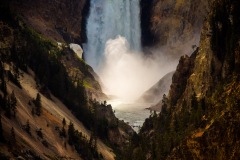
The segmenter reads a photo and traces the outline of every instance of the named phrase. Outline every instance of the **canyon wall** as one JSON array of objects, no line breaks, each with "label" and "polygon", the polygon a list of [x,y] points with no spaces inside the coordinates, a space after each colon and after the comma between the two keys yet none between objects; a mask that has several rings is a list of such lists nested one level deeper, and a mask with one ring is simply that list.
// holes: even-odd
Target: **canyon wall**
[{"label": "canyon wall", "polygon": [[53,40],[62,42],[66,42],[71,43],[69,42],[81,43],[86,40],[85,29],[85,25],[87,17],[90,4],[90,0],[70,0],[72,1],[64,0],[50,0],[52,1],[44,0],[20,0],[16,1],[12,0],[11,3],[11,8],[17,14],[24,19],[24,21],[35,29],[42,34]]},{"label": "canyon wall", "polygon": [[149,1],[145,0],[141,0],[141,4],[142,8],[141,12],[142,24],[141,22],[142,32],[142,42],[143,46],[148,47],[166,48],[167,53],[172,51],[170,50],[175,50],[175,52],[170,53],[174,56],[180,57],[178,55],[184,53],[178,53],[183,51],[192,52],[191,47],[198,44],[200,36],[200,32],[203,24],[203,22],[209,11],[210,1],[204,0],[196,1],[198,0],[171,0],[167,1],[161,0],[153,0]]}]

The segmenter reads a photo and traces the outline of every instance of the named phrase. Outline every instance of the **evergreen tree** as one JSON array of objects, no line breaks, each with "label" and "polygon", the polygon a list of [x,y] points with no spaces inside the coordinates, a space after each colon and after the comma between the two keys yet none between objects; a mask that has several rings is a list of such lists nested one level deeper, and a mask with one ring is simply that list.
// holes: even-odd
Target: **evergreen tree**
[{"label": "evergreen tree", "polygon": [[16,114],[16,110],[17,100],[15,96],[14,91],[12,91],[12,92],[9,96],[5,97],[5,103],[6,101],[5,106],[5,111],[6,111],[5,115],[9,118],[11,118],[12,113],[13,111],[14,118]]},{"label": "evergreen tree", "polygon": [[95,134],[94,138],[93,149],[96,150],[97,150],[97,136]]},{"label": "evergreen tree", "polygon": [[40,116],[42,111],[41,98],[40,94],[38,93],[35,100],[36,112],[37,115]]},{"label": "evergreen tree", "polygon": [[68,143],[71,145],[73,145],[74,142],[75,132],[74,124],[70,121],[70,123],[68,127]]},{"label": "evergreen tree", "polygon": [[4,70],[2,62],[0,62],[0,80],[1,84],[0,82],[0,88],[3,92],[6,97],[7,94],[7,89],[5,80],[4,75]]},{"label": "evergreen tree", "polygon": [[25,126],[25,129],[28,134],[31,135],[31,129],[30,124],[28,119],[27,122]]},{"label": "evergreen tree", "polygon": [[35,115],[35,111],[33,107],[31,111],[31,112],[33,116]]},{"label": "evergreen tree", "polygon": [[3,132],[2,123],[1,118],[2,120],[1,114],[0,117],[0,142],[3,142],[4,140]]},{"label": "evergreen tree", "polygon": [[64,143],[64,147],[67,148],[67,144],[65,140]]},{"label": "evergreen tree", "polygon": [[65,138],[66,136],[66,131],[63,125],[61,132],[60,131],[60,136]]},{"label": "evergreen tree", "polygon": [[93,133],[92,131],[90,137],[89,142],[89,144],[92,148],[93,146],[93,141],[94,135],[93,137]]},{"label": "evergreen tree", "polygon": [[2,78],[1,87],[2,92],[3,90],[4,96],[7,96],[7,88],[6,83],[4,77]]},{"label": "evergreen tree", "polygon": [[65,118],[63,118],[62,122],[63,128],[66,124],[66,122]]},{"label": "evergreen tree", "polygon": [[196,111],[198,109],[198,105],[197,96],[195,92],[194,92],[191,98],[191,107]]},{"label": "evergreen tree", "polygon": [[14,115],[14,118],[16,114],[16,110],[17,100],[15,96],[14,92],[13,90],[10,96],[10,102],[9,100],[10,104],[10,108]]},{"label": "evergreen tree", "polygon": [[162,100],[162,109],[161,113],[164,114],[167,112],[167,97],[164,93]]},{"label": "evergreen tree", "polygon": [[16,142],[15,132],[13,127],[12,126],[11,132],[11,136],[10,140],[11,144],[15,144]]},{"label": "evergreen tree", "polygon": [[201,106],[204,113],[207,109],[205,99],[204,97],[203,97],[200,102],[201,102]]},{"label": "evergreen tree", "polygon": [[36,132],[39,137],[43,139],[43,137],[42,128],[38,129],[37,128]]},{"label": "evergreen tree", "polygon": [[5,115],[9,118],[11,118],[11,105],[10,98],[8,97],[6,98],[5,96],[5,103],[6,101],[5,106]]}]

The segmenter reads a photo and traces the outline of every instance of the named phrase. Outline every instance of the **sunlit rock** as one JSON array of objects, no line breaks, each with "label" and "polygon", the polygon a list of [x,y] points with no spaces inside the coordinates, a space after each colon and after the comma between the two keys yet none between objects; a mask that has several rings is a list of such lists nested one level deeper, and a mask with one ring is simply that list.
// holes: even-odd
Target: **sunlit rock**
[{"label": "sunlit rock", "polygon": [[82,58],[83,51],[80,45],[72,43],[69,45],[71,50],[80,58]]}]

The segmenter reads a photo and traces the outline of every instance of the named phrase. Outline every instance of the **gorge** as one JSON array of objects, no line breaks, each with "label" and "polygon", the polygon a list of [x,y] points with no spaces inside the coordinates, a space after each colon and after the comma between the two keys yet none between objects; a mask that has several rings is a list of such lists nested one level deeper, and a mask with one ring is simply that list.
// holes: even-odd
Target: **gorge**
[{"label": "gorge", "polygon": [[[2,0],[0,6],[0,159],[7,159],[52,160],[72,159],[81,160],[144,160],[175,159],[237,159],[240,155],[240,132],[239,128],[240,84],[240,34],[239,29],[240,23],[239,0],[170,0],[166,1],[160,0],[60,0],[49,1],[45,0]],[[145,110],[152,105],[152,109],[160,112]]]},{"label": "gorge", "polygon": [[[103,90],[110,98],[107,102],[111,104],[116,112],[117,117],[131,123],[129,124],[132,126],[141,126],[144,121],[149,115],[149,111],[143,109],[150,107],[153,104],[141,102],[143,103],[135,102],[139,97],[162,77],[169,72],[174,70],[177,64],[177,63],[167,59],[163,54],[154,53],[150,56],[148,56],[142,51],[141,36],[141,9],[139,0],[125,1],[124,0],[118,1],[101,1],[91,0],[89,16],[87,22],[86,28],[87,34],[87,43],[83,45],[85,52],[86,62],[91,65],[98,74],[103,85]],[[126,114],[130,114],[130,116],[126,116]],[[131,109],[125,110],[130,107]]]},{"label": "gorge", "polygon": [[[162,30],[160,34],[168,34],[168,37],[161,36],[156,43],[163,44],[160,46],[145,46],[144,41],[148,45],[146,34],[141,35],[152,27],[159,24],[155,23],[155,9],[153,1],[145,2],[144,0],[122,1],[101,1],[91,0],[88,18],[86,22],[87,42],[83,46],[85,53],[85,58],[88,64],[92,66],[99,76],[102,83],[103,90],[110,98],[108,101],[113,104],[113,108],[117,111],[125,111],[119,105],[126,105],[134,107],[135,103],[139,107],[139,97],[161,79],[165,75],[175,70],[180,56],[186,54],[190,55],[193,51],[191,45],[198,45],[199,39],[201,22],[203,17],[195,19],[197,26],[194,21],[187,18],[192,13],[192,6],[197,5],[192,2],[185,2],[190,3],[189,8],[182,11],[184,6],[177,6],[179,3],[166,3],[171,6],[169,13],[169,22],[165,24],[165,17],[163,18],[163,28],[166,26],[166,30]],[[155,104],[151,103],[145,103],[141,100],[140,111],[132,110],[132,112],[143,112],[143,110]],[[179,7],[180,15],[175,15],[175,7]],[[179,40],[173,40],[182,37],[186,39],[179,44]],[[164,90],[160,95],[167,94],[167,91]],[[145,110],[146,114],[144,118],[148,117],[149,113]],[[168,29],[172,23],[172,31]],[[143,24],[146,20],[150,24]],[[189,31],[189,35],[182,34]],[[117,101],[118,106],[116,106],[114,101]],[[167,83],[169,89],[170,82]],[[158,97],[155,99],[160,99],[163,97]],[[182,20],[176,19],[181,17]],[[117,117],[121,119],[123,117]]]}]

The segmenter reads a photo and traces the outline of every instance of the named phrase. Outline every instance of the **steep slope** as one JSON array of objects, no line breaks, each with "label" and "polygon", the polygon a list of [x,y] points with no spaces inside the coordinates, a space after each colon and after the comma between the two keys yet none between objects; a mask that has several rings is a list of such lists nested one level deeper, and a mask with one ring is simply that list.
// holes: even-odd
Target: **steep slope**
[{"label": "steep slope", "polygon": [[145,92],[144,93],[140,98],[139,101],[143,101],[149,103],[157,103],[163,96],[165,94],[167,95],[170,88],[171,83],[172,81],[172,77],[174,73],[175,72],[171,72],[167,74],[161,78],[158,82]]},{"label": "steep slope", "polygon": [[[12,150],[17,155],[27,158],[31,152],[44,159],[51,159],[51,157],[57,159],[65,158],[66,159],[78,159],[81,157],[79,155],[67,142],[68,139],[60,136],[60,131],[62,127],[62,121],[65,117],[67,126],[71,121],[77,130],[81,132],[89,140],[91,132],[85,128],[83,124],[78,120],[75,117],[67,107],[58,99],[51,94],[52,100],[48,98],[41,94],[42,114],[41,116],[34,115],[32,112],[34,105],[32,101],[36,96],[39,91],[38,91],[35,80],[33,79],[33,75],[30,75],[23,72],[23,76],[20,77],[20,82],[22,89],[19,88],[12,83],[11,82],[7,83],[8,92],[14,91],[17,100],[16,113],[16,117],[9,118],[3,115],[2,116],[3,134],[6,140],[11,139],[10,134],[11,128],[14,127],[15,134],[16,138],[17,146],[21,147],[21,150],[17,150],[17,148],[13,147]],[[98,151],[102,154],[105,159],[114,159],[114,155],[111,149],[106,146],[101,140],[98,140],[97,145]],[[27,121],[29,121],[31,130],[30,131],[31,135],[24,130],[24,125],[26,125]],[[1,147],[1,153],[6,155],[12,157],[13,155]],[[41,130],[42,135],[43,133],[43,139],[39,136],[37,131]],[[65,128],[67,133],[67,127],[65,127]]]},{"label": "steep slope", "polygon": [[[65,56],[68,60],[67,61],[62,58],[62,62],[68,67],[65,68],[73,68],[72,71],[68,70],[72,76],[78,75],[77,79],[80,78],[85,85],[87,89],[87,93],[94,98],[104,100],[108,98],[102,93],[101,87],[96,79],[97,78],[96,74],[90,66],[86,65],[83,61],[81,62],[78,61],[76,56],[71,52],[67,46],[69,42],[75,42],[80,44],[86,40],[85,33],[85,23],[88,13],[89,1],[71,1],[70,3],[67,1],[33,1],[29,2],[24,0],[18,1],[2,1],[0,4],[3,8],[1,17],[6,20],[11,21],[11,17],[9,15],[15,16],[19,20],[23,21],[22,25],[26,25],[28,29],[25,31],[36,37],[40,37],[46,40],[50,39],[56,47],[57,45],[56,41],[63,43],[58,43],[59,47],[64,49],[66,53],[69,53]],[[80,67],[80,70],[76,71],[76,67]],[[62,31],[65,27],[66,31]],[[14,21],[9,23],[15,23]],[[9,43],[13,42],[13,40],[10,42]],[[4,35],[5,33],[1,34]]]},{"label": "steep slope", "polygon": [[[92,68],[89,66],[73,52],[69,48],[69,46],[64,43],[60,45],[35,31],[10,9],[8,3],[0,3],[0,8],[3,14],[0,15],[0,88],[0,107],[2,119],[0,130],[1,136],[0,135],[3,157],[13,157],[22,156],[28,159],[28,155],[34,158],[47,159],[55,158],[60,160],[63,155],[77,159],[80,157],[84,159],[103,159],[114,159],[114,152],[103,143],[107,143],[117,151],[121,151],[128,142],[129,135],[133,134],[132,128],[115,117],[111,106],[105,103],[99,102],[94,98],[104,97],[99,84],[96,80]],[[64,117],[66,122],[60,125]],[[66,124],[67,121],[68,128],[62,129]],[[22,146],[23,150],[16,150]]]},{"label": "steep slope", "polygon": [[21,0],[17,1],[13,0],[9,2],[12,10],[22,17],[27,24],[36,30],[50,39],[61,42],[69,42],[67,43],[74,42],[80,44],[86,40],[85,28],[86,20],[88,13],[90,2],[89,0],[76,0],[72,1],[62,0],[56,0],[52,1],[44,0],[38,1],[40,0],[31,0],[33,1],[25,0]]},{"label": "steep slope", "polygon": [[240,60],[240,34],[239,30],[240,22],[240,13],[238,9],[240,6],[240,2],[236,0],[215,0],[209,15],[205,22],[201,35],[200,47],[189,57],[184,55],[180,60],[177,70],[173,76],[173,82],[168,96],[163,98],[162,110],[159,115],[153,113],[151,117],[145,121],[144,125],[140,132],[139,137],[135,137],[132,141],[132,145],[127,152],[132,154],[126,154],[125,159],[237,159],[240,155],[239,149],[240,147],[239,131],[240,109],[239,111],[240,99],[239,84],[240,70],[239,62]]}]

